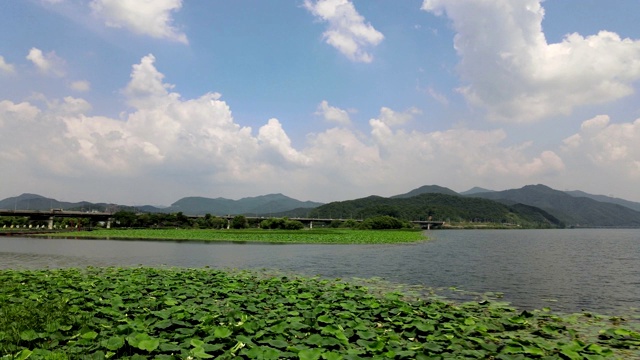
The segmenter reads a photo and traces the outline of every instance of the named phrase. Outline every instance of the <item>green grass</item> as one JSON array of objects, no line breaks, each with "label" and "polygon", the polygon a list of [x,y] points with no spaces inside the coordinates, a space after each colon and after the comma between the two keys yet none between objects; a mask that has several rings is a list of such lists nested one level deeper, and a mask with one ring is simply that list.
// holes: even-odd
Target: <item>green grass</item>
[{"label": "green grass", "polygon": [[416,242],[426,239],[422,231],[406,230],[386,230],[382,231],[366,230],[336,229],[292,230],[269,230],[255,229],[233,230],[191,229],[102,229],[91,231],[66,232],[51,234],[45,236],[95,238],[127,239],[188,240],[213,241],[258,242],[281,243],[357,244],[372,244]]},{"label": "green grass", "polygon": [[364,287],[340,281],[277,275],[244,271],[232,272],[203,269],[111,268],[0,271],[0,359],[148,359],[281,359],[441,359],[445,358],[490,359],[627,359],[640,357],[640,333],[630,325],[620,325],[620,319],[611,320],[591,315],[558,316],[546,311],[519,311],[488,301],[477,303],[452,304],[441,300],[408,300],[398,293],[374,294]]}]

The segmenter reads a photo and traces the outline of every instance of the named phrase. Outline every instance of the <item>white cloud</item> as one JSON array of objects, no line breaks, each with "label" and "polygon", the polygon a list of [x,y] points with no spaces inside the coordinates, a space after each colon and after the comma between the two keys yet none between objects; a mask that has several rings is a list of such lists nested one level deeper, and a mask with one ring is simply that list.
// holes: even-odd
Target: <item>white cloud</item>
[{"label": "white cloud", "polygon": [[630,122],[612,123],[609,115],[599,115],[583,122],[578,132],[566,138],[561,149],[561,155],[567,165],[566,174],[564,174],[565,184],[570,184],[571,188],[599,194],[603,193],[628,199],[638,201],[638,185],[640,178],[640,119]]},{"label": "white cloud", "polygon": [[579,132],[564,140],[564,151],[572,156],[586,159],[590,164],[590,169],[596,168],[601,170],[592,172],[592,176],[596,174],[605,174],[609,178],[623,178],[633,182],[640,180],[640,133],[640,118],[630,123],[612,124],[608,115],[600,115],[583,122]]},{"label": "white cloud", "polygon": [[40,111],[38,108],[26,102],[18,103],[17,104],[8,100],[4,100],[0,102],[0,128],[4,125],[22,121],[27,122],[31,121],[39,115]]},{"label": "white cloud", "polygon": [[318,106],[317,110],[315,114],[323,117],[324,121],[336,123],[344,126],[349,125],[351,122],[349,114],[347,111],[336,107],[330,106],[326,100],[323,100]]},{"label": "white cloud", "polygon": [[151,107],[155,103],[164,101],[167,96],[172,96],[174,99],[180,96],[176,93],[170,95],[168,91],[175,86],[163,82],[164,75],[157,70],[154,64],[155,58],[151,53],[141,59],[140,64],[136,64],[132,66],[131,80],[123,92],[127,97],[130,105],[139,108]]},{"label": "white cloud", "polygon": [[567,35],[562,42],[549,44],[542,30],[544,11],[540,0],[513,1],[509,0],[464,0],[458,1],[436,0],[424,0],[422,9],[438,15],[446,14],[452,21],[456,34],[453,44],[460,58],[459,68],[462,78],[467,84],[459,90],[470,103],[487,109],[490,119],[509,122],[530,122],[561,114],[567,115],[576,107],[588,104],[605,103],[630,95],[634,90],[631,84],[640,79],[640,41],[620,38],[617,34],[606,31],[585,37],[576,33]]},{"label": "white cloud", "polygon": [[414,116],[423,113],[418,109],[413,107],[409,109],[404,112],[396,112],[391,109],[386,107],[381,107],[380,113],[378,121],[380,121],[390,127],[398,126],[403,125],[412,120]]},{"label": "white cloud", "polygon": [[266,125],[262,126],[259,130],[257,139],[265,148],[269,148],[276,152],[278,158],[274,161],[279,163],[281,158],[285,164],[306,165],[310,162],[309,158],[296,150],[291,145],[291,141],[286,133],[277,119],[270,119]]},{"label": "white cloud", "polygon": [[79,81],[75,81],[73,82],[69,85],[72,90],[80,92],[86,92],[90,90],[91,89],[91,85],[89,81],[81,80]]},{"label": "white cloud", "polygon": [[[309,136],[305,145],[296,148],[278,119],[270,119],[254,133],[250,127],[240,126],[232,116],[228,104],[216,93],[207,93],[194,99],[184,99],[164,82],[164,76],[155,66],[155,58],[149,54],[132,67],[131,80],[122,92],[133,109],[123,113],[119,119],[88,115],[92,105],[82,98],[43,99],[46,106],[39,108],[27,102],[0,101],[0,128],[3,134],[11,134],[0,142],[0,159],[5,165],[19,170],[2,179],[4,187],[24,188],[20,179],[45,178],[62,179],[71,194],[94,194],[97,184],[107,199],[127,203],[145,201],[167,204],[187,195],[238,197],[279,192],[298,198],[331,201],[375,194],[390,196],[426,184],[440,184],[457,189],[466,189],[476,185],[495,188],[513,187],[513,184],[546,183],[561,176],[567,165],[553,150],[533,152],[531,143],[508,145],[506,131],[499,129],[485,131],[462,128],[431,132],[409,131],[403,126],[420,111],[412,108],[401,112],[383,106],[377,119],[370,119],[368,134],[341,125]],[[599,131],[612,131],[612,126],[603,120],[586,122],[585,129],[599,127]],[[625,141],[628,159],[636,159],[633,139]],[[619,137],[631,131],[625,127],[607,135]],[[623,152],[619,150],[601,161],[614,158],[622,162]],[[583,138],[588,131],[580,130]]]},{"label": "white cloud", "polygon": [[32,62],[41,73],[60,77],[64,75],[64,61],[56,55],[54,51],[44,54],[41,49],[35,48],[31,48],[26,58]]},{"label": "white cloud", "polygon": [[15,69],[14,65],[11,64],[6,62],[3,56],[0,56],[0,74],[2,73],[6,73],[10,74],[15,73]]},{"label": "white cloud", "polygon": [[188,43],[187,36],[173,25],[172,13],[179,10],[182,6],[182,0],[138,0],[134,1],[126,0],[94,0],[90,3],[94,13],[104,18],[107,26],[119,28],[125,28],[135,33],[149,36],[161,39],[166,39],[183,43]]},{"label": "white cloud", "polygon": [[321,20],[328,23],[328,30],[322,33],[327,43],[335,48],[352,61],[370,63],[373,58],[368,49],[379,44],[384,39],[384,35],[378,31],[370,24],[365,22],[364,17],[359,14],[350,0],[304,0],[304,7],[315,16]]},{"label": "white cloud", "polygon": [[427,90],[428,95],[441,104],[447,106],[449,105],[449,101],[447,97],[443,94],[440,93],[430,86]]}]

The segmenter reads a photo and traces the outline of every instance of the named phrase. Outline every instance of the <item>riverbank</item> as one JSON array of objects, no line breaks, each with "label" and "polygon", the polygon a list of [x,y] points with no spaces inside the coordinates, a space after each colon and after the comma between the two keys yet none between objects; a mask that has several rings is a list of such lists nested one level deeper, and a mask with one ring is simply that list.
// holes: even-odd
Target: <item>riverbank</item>
[{"label": "riverbank", "polygon": [[201,241],[256,242],[273,243],[340,244],[383,244],[416,242],[426,240],[425,232],[417,230],[363,230],[341,229],[274,230],[252,229],[233,230],[191,229],[99,229],[91,231],[78,231],[39,235],[61,238],[125,239],[152,240]]},{"label": "riverbank", "polygon": [[452,357],[501,358],[629,359],[639,357],[640,334],[619,319],[607,319],[585,314],[562,317],[544,310],[520,312],[490,301],[477,303],[453,304],[438,300],[405,299],[399,293],[373,293],[366,288],[341,281],[276,275],[258,272],[180,269],[138,268],[88,268],[82,269],[0,271],[0,336],[0,354],[32,359],[47,358],[150,358],[165,359],[242,357],[260,359],[294,358],[307,359],[403,358],[408,359]]}]

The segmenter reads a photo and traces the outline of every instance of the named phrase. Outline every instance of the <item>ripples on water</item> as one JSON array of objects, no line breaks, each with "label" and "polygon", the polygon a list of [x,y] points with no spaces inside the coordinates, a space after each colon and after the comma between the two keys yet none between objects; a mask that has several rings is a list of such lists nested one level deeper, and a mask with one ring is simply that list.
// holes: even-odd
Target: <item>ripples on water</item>
[{"label": "ripples on water", "polygon": [[505,300],[520,308],[550,307],[555,310],[572,311],[586,310],[605,313],[614,313],[640,307],[640,229],[620,230],[453,230],[428,232],[432,241],[411,244],[389,245],[296,245],[212,243],[161,241],[138,241],[0,238],[0,268],[15,269],[102,266],[163,266],[256,269],[273,269],[309,275],[318,275],[333,278],[379,278],[395,283],[428,288],[447,288],[454,286],[468,292],[503,292]]}]

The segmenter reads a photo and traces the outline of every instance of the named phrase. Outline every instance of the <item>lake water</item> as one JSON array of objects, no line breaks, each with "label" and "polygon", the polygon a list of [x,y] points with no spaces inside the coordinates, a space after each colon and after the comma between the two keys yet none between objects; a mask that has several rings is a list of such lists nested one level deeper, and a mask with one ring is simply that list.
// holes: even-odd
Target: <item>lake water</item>
[{"label": "lake water", "polygon": [[621,314],[640,307],[640,229],[567,230],[452,230],[427,232],[432,241],[410,244],[388,245],[289,245],[246,243],[210,243],[192,242],[44,239],[0,237],[0,268],[23,269],[28,268],[106,266],[163,266],[256,269],[273,269],[305,275],[317,275],[333,278],[381,278],[392,283],[434,288],[456,287],[467,292],[504,292],[504,300],[525,309],[549,307],[556,311],[574,312],[584,310],[607,314]]}]

